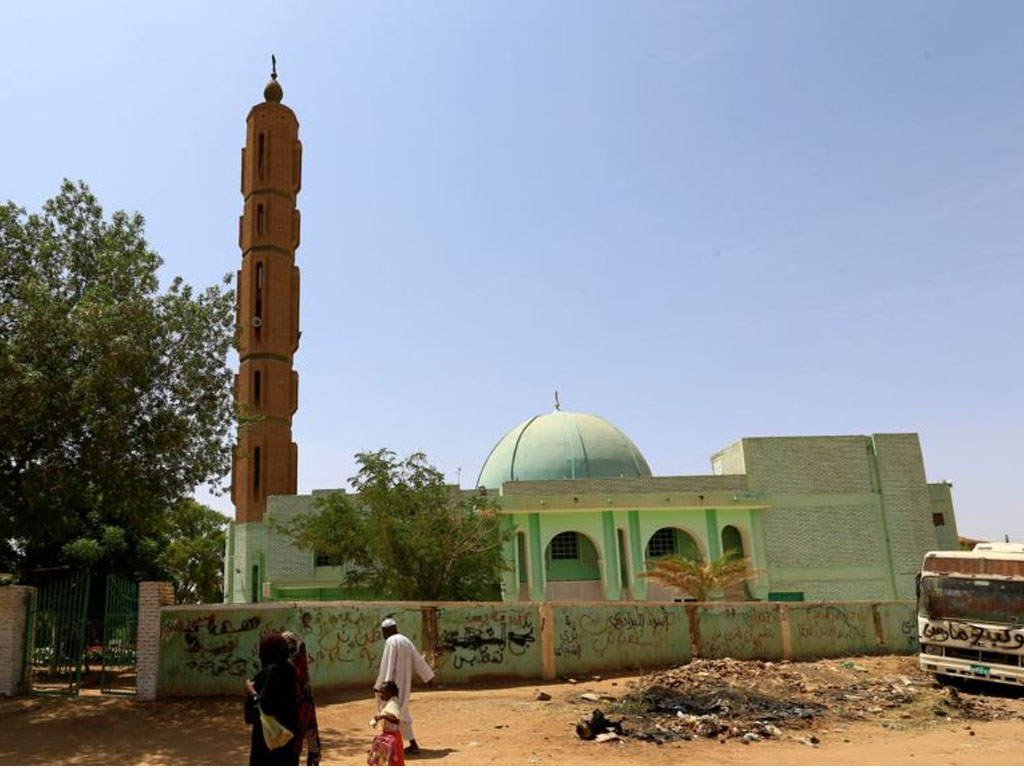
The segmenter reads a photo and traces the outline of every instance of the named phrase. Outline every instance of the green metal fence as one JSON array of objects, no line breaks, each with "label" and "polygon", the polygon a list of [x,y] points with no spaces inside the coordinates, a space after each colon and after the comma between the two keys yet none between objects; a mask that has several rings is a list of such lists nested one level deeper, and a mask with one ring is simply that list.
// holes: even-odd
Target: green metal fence
[{"label": "green metal fence", "polygon": [[106,587],[100,687],[102,693],[131,694],[136,693],[136,650],[138,615],[138,585],[122,576],[109,574],[106,581]]},{"label": "green metal fence", "polygon": [[85,648],[90,579],[89,572],[76,572],[40,585],[30,621],[34,630],[33,645],[28,672],[29,687],[35,693],[58,695],[76,695],[81,687],[83,655]]}]

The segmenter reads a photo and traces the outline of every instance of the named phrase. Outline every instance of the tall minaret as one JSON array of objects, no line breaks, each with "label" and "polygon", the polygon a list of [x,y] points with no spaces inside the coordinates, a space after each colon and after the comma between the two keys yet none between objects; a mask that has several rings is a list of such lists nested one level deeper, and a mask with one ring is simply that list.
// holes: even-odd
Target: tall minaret
[{"label": "tall minaret", "polygon": [[298,376],[293,369],[293,356],[299,344],[299,270],[295,265],[295,249],[299,246],[300,216],[295,204],[301,181],[301,144],[298,138],[298,122],[292,110],[280,103],[284,92],[277,80],[275,60],[270,81],[264,90],[265,102],[253,106],[247,118],[247,136],[241,162],[241,190],[244,200],[239,233],[242,262],[237,287],[240,371],[236,379],[236,400],[242,413],[256,417],[250,425],[240,428],[233,470],[232,493],[237,523],[259,522],[264,518],[267,495],[297,493],[297,447],[291,438],[291,418],[297,408]]}]

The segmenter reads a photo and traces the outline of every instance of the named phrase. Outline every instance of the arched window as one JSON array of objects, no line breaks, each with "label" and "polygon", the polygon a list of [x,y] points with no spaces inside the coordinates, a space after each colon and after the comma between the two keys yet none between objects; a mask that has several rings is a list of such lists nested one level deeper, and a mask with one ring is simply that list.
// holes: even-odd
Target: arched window
[{"label": "arched window", "polygon": [[588,537],[575,531],[565,531],[554,536],[546,548],[545,557],[546,577],[548,581],[576,581],[597,580],[601,578],[597,548]]},{"label": "arched window", "polygon": [[648,560],[654,559],[668,555],[677,555],[688,560],[701,561],[703,558],[698,544],[690,534],[680,529],[671,527],[666,527],[658,530],[652,535],[647,544],[645,555]]},{"label": "arched window", "polygon": [[741,558],[745,556],[742,535],[735,526],[729,525],[723,528],[721,532],[722,548],[723,555],[735,558]]},{"label": "arched window", "polygon": [[263,179],[265,175],[265,134],[261,132],[258,136],[258,178]]}]

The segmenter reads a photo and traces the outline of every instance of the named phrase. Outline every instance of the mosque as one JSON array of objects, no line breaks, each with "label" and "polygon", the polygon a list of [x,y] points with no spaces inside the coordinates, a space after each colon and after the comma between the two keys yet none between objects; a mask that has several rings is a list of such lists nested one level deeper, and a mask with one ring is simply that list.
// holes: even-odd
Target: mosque
[{"label": "mosque", "polygon": [[[671,600],[674,595],[641,577],[647,560],[671,553],[710,561],[732,552],[749,559],[751,575],[744,584],[721,597],[740,600],[914,600],[914,578],[926,550],[957,548],[957,533],[949,482],[927,483],[918,435],[912,433],[859,435],[744,438],[710,455],[710,474],[655,476],[638,447],[618,428],[599,416],[560,410],[524,419],[499,439],[484,463],[475,486],[500,497],[501,514],[509,516],[515,534],[505,555],[513,566],[501,583],[504,601],[581,600],[620,601]],[[298,377],[292,366],[299,341],[299,270],[295,263],[300,221],[296,204],[300,188],[302,151],[295,114],[281,103],[283,92],[274,70],[263,101],[250,110],[242,159],[241,268],[238,273],[239,370],[235,395],[241,411],[260,417],[240,432],[232,478],[235,520],[229,524],[225,558],[225,602],[357,598],[341,586],[341,569],[313,551],[301,551],[272,525],[311,509],[314,494],[296,495],[297,449],[291,438],[291,418],[297,407]]]}]

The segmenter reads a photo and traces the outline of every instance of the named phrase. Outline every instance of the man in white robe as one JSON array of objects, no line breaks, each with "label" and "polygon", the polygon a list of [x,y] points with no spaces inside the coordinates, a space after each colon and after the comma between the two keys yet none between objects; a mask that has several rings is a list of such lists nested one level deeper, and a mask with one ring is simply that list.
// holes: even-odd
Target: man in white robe
[{"label": "man in white robe", "polygon": [[405,751],[412,754],[419,753],[419,748],[414,735],[409,704],[413,669],[428,687],[432,686],[434,673],[411,641],[399,633],[395,619],[387,618],[380,624],[385,643],[381,658],[379,672],[374,688],[378,695],[378,709],[382,703],[378,692],[385,681],[394,681],[398,687],[399,693],[398,698],[401,711],[401,729],[403,734],[409,741],[409,746]]}]

